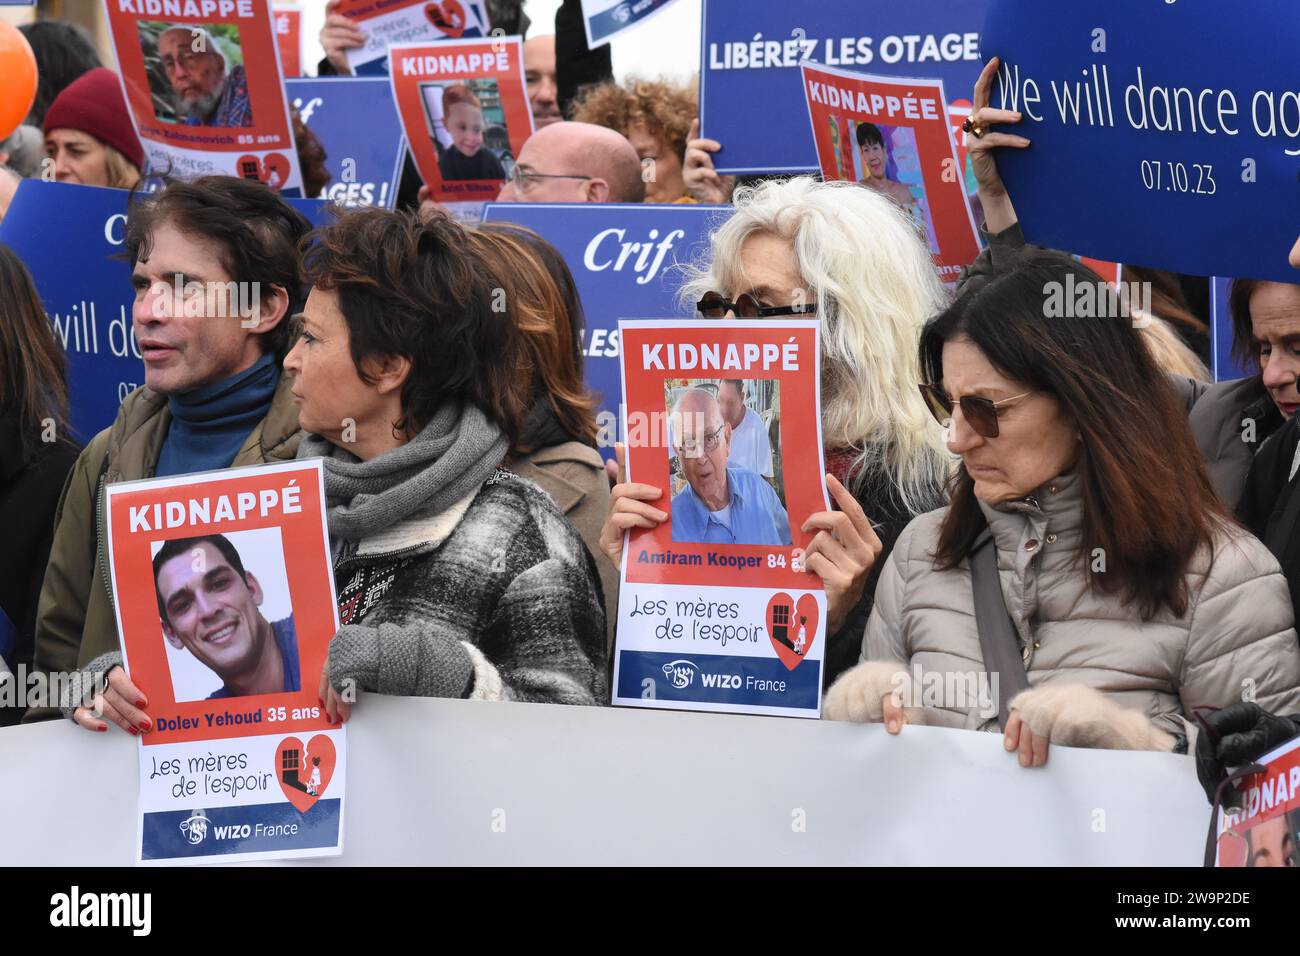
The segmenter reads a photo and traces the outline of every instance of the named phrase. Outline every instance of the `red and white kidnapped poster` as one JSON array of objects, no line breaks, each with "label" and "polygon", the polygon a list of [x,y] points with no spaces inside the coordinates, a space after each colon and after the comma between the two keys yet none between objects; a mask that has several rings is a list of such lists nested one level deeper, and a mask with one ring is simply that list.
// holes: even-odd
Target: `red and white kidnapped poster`
[{"label": "red and white kidnapped poster", "polygon": [[812,131],[824,180],[856,181],[891,200],[910,215],[927,241],[942,280],[952,283],[979,253],[978,235],[966,194],[964,169],[957,156],[942,81],[866,75],[804,62],[801,66]]},{"label": "red and white kidnapped poster", "polygon": [[830,509],[824,484],[819,402],[819,328],[816,320],[620,321],[627,480],[659,487],[663,495],[651,505],[669,515],[654,529],[634,529],[625,537],[616,639],[613,703],[632,706],[808,717],[819,717],[827,603],[821,579],[803,568],[804,552],[814,535],[801,530],[810,515]]},{"label": "red and white kidnapped poster", "polygon": [[324,512],[323,475],[319,459],[108,485],[107,534],[115,608],[127,673],[145,697],[154,728],[140,737],[139,861],[194,862],[336,855],[342,850],[346,753],[344,728],[329,725],[318,704],[320,677],[338,620]]},{"label": "red and white kidnapped poster", "polygon": [[1266,772],[1244,778],[1237,786],[1244,796],[1244,806],[1235,810],[1220,809],[1216,823],[1217,843],[1216,867],[1283,867],[1300,865],[1300,855],[1297,851],[1297,839],[1300,834],[1300,737],[1279,747],[1259,760]]},{"label": "red and white kidnapped poster", "polygon": [[532,115],[526,91],[522,61],[522,44],[519,37],[503,37],[490,40],[449,40],[428,44],[405,44],[391,47],[389,58],[394,99],[411,152],[433,200],[463,214],[469,212],[463,204],[475,204],[480,219],[481,204],[495,199],[509,176],[525,140],[533,133]]},{"label": "red and white kidnapped poster", "polygon": [[303,185],[284,88],[270,0],[104,0],[124,94],[151,171],[186,181],[207,174],[222,174],[262,181],[290,196],[302,196]]}]

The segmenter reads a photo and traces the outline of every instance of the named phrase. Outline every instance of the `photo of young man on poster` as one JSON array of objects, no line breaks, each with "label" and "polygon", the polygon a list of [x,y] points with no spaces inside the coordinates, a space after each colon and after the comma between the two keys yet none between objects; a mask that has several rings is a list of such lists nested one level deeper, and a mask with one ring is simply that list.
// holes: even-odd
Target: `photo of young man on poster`
[{"label": "photo of young man on poster", "polygon": [[156,116],[158,121],[216,128],[241,128],[254,126],[254,122],[238,27],[232,24],[194,25],[141,21],[137,24]]},{"label": "photo of young man on poster", "polygon": [[723,413],[715,383],[692,383],[678,390],[666,385],[671,448],[681,478],[674,478],[671,505],[672,540],[676,542],[786,546],[792,544],[788,513],[776,489],[761,474],[729,459],[734,429]]},{"label": "photo of young man on poster", "polygon": [[[241,532],[228,535],[212,534],[165,540],[153,556],[153,573],[163,634],[168,644],[177,651],[183,649],[220,679],[222,686],[206,697],[210,700],[299,691],[301,680],[296,633],[292,613],[272,622],[261,612],[267,596],[259,579],[250,571],[230,538],[240,538]],[[173,672],[175,700],[188,699]]]},{"label": "photo of young man on poster", "polygon": [[1246,867],[1294,867],[1299,862],[1296,858],[1295,823],[1295,812],[1279,814],[1244,831],[1247,853]]}]

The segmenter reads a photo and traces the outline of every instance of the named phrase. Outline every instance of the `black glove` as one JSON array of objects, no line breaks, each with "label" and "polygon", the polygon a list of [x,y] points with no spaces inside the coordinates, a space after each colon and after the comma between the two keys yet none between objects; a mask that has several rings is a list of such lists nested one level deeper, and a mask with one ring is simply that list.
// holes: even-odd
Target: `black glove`
[{"label": "black glove", "polygon": [[[1216,789],[1227,774],[1227,768],[1250,764],[1259,757],[1300,734],[1300,724],[1293,718],[1271,714],[1252,702],[1238,702],[1208,715],[1197,739],[1196,750],[1197,775],[1209,799],[1213,804]],[[1232,794],[1225,794],[1224,804],[1232,803]]]}]

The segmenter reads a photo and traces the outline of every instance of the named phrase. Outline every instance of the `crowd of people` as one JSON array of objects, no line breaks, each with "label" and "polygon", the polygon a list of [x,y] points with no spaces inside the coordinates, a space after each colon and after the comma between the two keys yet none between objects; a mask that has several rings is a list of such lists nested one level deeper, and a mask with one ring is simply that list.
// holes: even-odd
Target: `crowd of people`
[{"label": "crowd of people", "polygon": [[[1029,148],[1013,113],[988,106],[995,59],[975,87],[968,142],[986,247],[953,290],[940,283],[929,249],[874,156],[878,135],[859,127],[867,181],[821,182],[807,176],[735,180],[713,168],[719,142],[700,138],[693,90],[663,81],[612,82],[606,58],[573,41],[564,6],[558,35],[525,40],[525,73],[537,130],[522,149],[501,200],[730,204],[704,259],[686,266],[680,303],[701,318],[815,316],[821,325],[821,416],[830,509],[807,517],[806,566],[827,591],[823,717],[887,725],[930,724],[1001,733],[1022,766],[1042,766],[1052,745],[1192,752],[1210,794],[1227,772],[1299,732],[1300,682],[1294,611],[1300,592],[1300,388],[1300,284],[1239,279],[1230,297],[1236,353],[1252,374],[1223,384],[1204,381],[1208,345],[1193,278],[1142,270],[1164,292],[1139,322],[1116,300],[1103,318],[1056,316],[1043,303],[1052,284],[1106,284],[1075,257],[1029,244],[997,167],[999,151]],[[65,363],[24,264],[0,247],[2,498],[17,537],[0,590],[3,660],[49,672],[108,675],[99,695],[6,714],[7,722],[68,716],[90,731],[151,732],[149,697],[122,669],[101,513],[108,483],[306,457],[324,459],[329,534],[343,625],[331,642],[319,694],[330,720],[346,720],[368,693],[607,705],[624,534],[670,520],[734,540],[743,515],[709,523],[764,476],[734,459],[750,447],[744,382],[678,399],[708,434],[674,426],[689,480],[701,466],[712,476],[678,492],[641,483],[608,474],[596,447],[595,398],[583,382],[583,306],[565,259],[539,235],[517,225],[459,225],[407,182],[395,211],[352,209],[316,230],[271,188],[231,177],[204,177],[132,199],[124,244],[136,294],[132,317],[146,383],[123,400],[113,425],[78,448],[68,437]],[[35,174],[45,158],[60,182],[132,188],[145,165],[115,78],[75,28],[40,22],[30,29],[42,83],[29,124],[0,145],[1,178]],[[1003,691],[996,716],[955,700],[923,707],[908,692],[913,668],[945,674],[1000,673]],[[264,289],[255,313],[225,322],[173,298],[167,279],[179,274]],[[321,74],[340,73],[362,34],[329,4]],[[249,637],[219,661],[228,684],[265,657],[266,643]],[[994,660],[989,628],[1006,638]],[[237,589],[256,584],[236,568]]]}]

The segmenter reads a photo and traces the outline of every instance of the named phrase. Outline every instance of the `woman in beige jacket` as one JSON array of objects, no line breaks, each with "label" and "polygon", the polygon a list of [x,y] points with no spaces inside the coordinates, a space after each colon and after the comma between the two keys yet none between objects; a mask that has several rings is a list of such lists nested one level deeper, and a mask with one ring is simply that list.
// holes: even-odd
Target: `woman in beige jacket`
[{"label": "woman in beige jacket", "polygon": [[[1026,766],[1045,763],[1049,744],[1185,752],[1194,732],[1193,709],[1253,699],[1272,712],[1300,712],[1300,656],[1288,588],[1275,560],[1262,543],[1235,524],[1218,502],[1174,394],[1102,280],[1065,254],[1037,251],[1002,273],[971,280],[956,303],[928,325],[921,342],[923,390],[961,463],[951,486],[951,505],[916,518],[901,535],[880,578],[863,645],[863,661],[828,690],[823,713],[834,720],[881,721],[894,733],[906,722],[998,730],[998,687],[990,682],[976,623],[970,557],[991,532],[1001,593],[1020,653],[1029,687],[1011,701],[1004,742]],[[1061,318],[1044,300],[1069,285],[1096,289],[1111,318]]]},{"label": "woman in beige jacket", "polygon": [[481,224],[470,236],[496,270],[498,283],[524,336],[527,350],[516,380],[528,409],[520,439],[507,461],[508,468],[546,490],[579,533],[595,563],[603,591],[610,648],[617,618],[618,571],[600,557],[599,536],[610,501],[610,486],[601,457],[596,450],[595,398],[584,383],[582,343],[583,313],[574,278],[560,253],[535,232],[510,223]]}]

